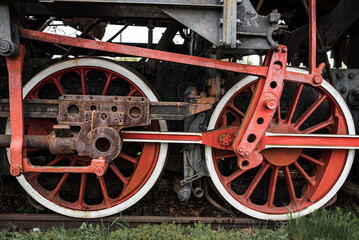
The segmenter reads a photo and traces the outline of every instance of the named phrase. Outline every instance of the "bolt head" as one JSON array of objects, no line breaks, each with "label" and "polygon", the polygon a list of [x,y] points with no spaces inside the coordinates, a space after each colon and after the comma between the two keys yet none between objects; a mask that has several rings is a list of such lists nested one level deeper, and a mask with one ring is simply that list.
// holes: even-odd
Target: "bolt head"
[{"label": "bolt head", "polygon": [[238,146],[237,151],[240,155],[243,151],[243,149],[239,147]]},{"label": "bolt head", "polygon": [[219,140],[219,144],[223,146],[229,146],[231,144],[232,140],[231,136],[227,133],[224,133],[220,135]]},{"label": "bolt head", "polygon": [[267,109],[273,110],[274,109],[277,107],[277,103],[276,103],[275,99],[270,98],[266,98],[263,103],[264,107]]},{"label": "bolt head", "polygon": [[11,52],[12,48],[11,43],[5,40],[1,40],[0,43],[0,53],[5,54],[7,54]]},{"label": "bolt head", "polygon": [[316,75],[313,79],[313,83],[316,84],[320,84],[322,81],[321,77],[317,76]]},{"label": "bolt head", "polygon": [[103,176],[105,173],[105,169],[103,167],[99,166],[100,167],[96,167],[95,172],[96,175],[99,176]]},{"label": "bolt head", "polygon": [[242,43],[240,40],[236,40],[236,47],[239,47]]},{"label": "bolt head", "polygon": [[250,155],[248,154],[250,153],[246,151],[244,154],[246,156]]},{"label": "bolt head", "polygon": [[281,51],[283,52],[281,53],[287,53],[287,48],[285,47],[283,47]]},{"label": "bolt head", "polygon": [[21,166],[20,166],[16,164],[16,165],[11,166],[10,168],[10,172],[12,176],[16,177],[21,175],[22,171],[22,170]]}]

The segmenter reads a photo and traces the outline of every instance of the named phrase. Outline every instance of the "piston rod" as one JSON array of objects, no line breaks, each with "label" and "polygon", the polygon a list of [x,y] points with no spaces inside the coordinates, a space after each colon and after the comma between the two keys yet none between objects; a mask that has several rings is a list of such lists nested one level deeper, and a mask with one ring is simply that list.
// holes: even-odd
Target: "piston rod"
[{"label": "piston rod", "polygon": [[[297,134],[275,133],[267,132],[263,137],[259,145],[261,150],[271,148],[303,148],[338,149],[359,149],[359,135],[345,135],[323,134]],[[148,142],[155,143],[170,143],[193,144],[204,144],[216,148],[230,150],[230,146],[228,149],[219,144],[218,143],[218,137],[225,133],[235,131],[232,129],[220,129],[202,133],[178,132],[168,132],[146,131],[122,131],[121,134],[124,142],[140,142],[144,143]],[[58,141],[53,141],[50,139],[55,137],[51,135],[25,135],[24,137],[27,148],[52,149],[57,147],[52,144],[59,144],[61,140],[66,141],[70,138],[56,138]],[[10,147],[11,139],[11,135],[0,135],[0,148],[6,148]],[[69,149],[64,149],[64,154],[68,153]]]}]

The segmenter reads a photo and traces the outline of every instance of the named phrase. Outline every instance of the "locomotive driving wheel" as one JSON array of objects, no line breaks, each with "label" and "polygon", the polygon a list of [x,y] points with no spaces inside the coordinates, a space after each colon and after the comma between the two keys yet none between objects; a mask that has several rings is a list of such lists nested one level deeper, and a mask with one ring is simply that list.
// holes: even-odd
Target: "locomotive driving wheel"
[{"label": "locomotive driving wheel", "polygon": [[[87,218],[95,218],[107,216],[120,212],[133,205],[145,195],[155,183],[162,171],[164,166],[168,147],[166,143],[124,143],[121,152],[118,157],[111,162],[104,176],[98,177],[94,174],[80,173],[26,173],[16,178],[29,195],[42,205],[58,213],[74,217]],[[158,101],[156,96],[144,79],[138,74],[121,64],[98,58],[82,58],[64,61],[51,66],[38,74],[23,87],[23,96],[27,99],[56,99],[60,96],[66,94],[132,96],[143,96],[153,102]],[[89,166],[92,160],[87,157],[81,157],[76,154],[68,155],[51,155],[49,152],[37,149],[28,149],[27,155],[32,164],[46,166]],[[49,135],[52,131],[52,126],[57,123],[55,119],[25,119],[25,134],[32,135]],[[139,130],[167,131],[166,121],[152,121],[151,125]],[[7,134],[11,132],[9,118],[6,128]],[[106,140],[98,147],[106,149]],[[10,158],[9,149],[7,149],[8,159]]]},{"label": "locomotive driving wheel", "polygon": [[[264,160],[258,167],[247,170],[238,169],[236,154],[232,151],[227,151],[216,149],[206,146],[206,152],[207,166],[213,182],[221,195],[236,209],[256,218],[267,220],[287,220],[290,216],[296,217],[308,214],[319,208],[329,201],[341,187],[349,173],[354,157],[354,150],[346,150],[332,149],[328,150],[299,148],[295,149],[266,149],[261,152]],[[305,134],[317,133],[328,134],[355,134],[354,124],[349,109],[340,95],[331,85],[324,81],[320,87],[316,88],[289,82],[285,83],[280,103],[275,116],[266,132],[278,133]],[[229,126],[240,126],[255,91],[257,77],[248,76],[231,88],[218,104],[209,122],[208,130]],[[293,71],[304,72],[297,69],[290,69]]]}]

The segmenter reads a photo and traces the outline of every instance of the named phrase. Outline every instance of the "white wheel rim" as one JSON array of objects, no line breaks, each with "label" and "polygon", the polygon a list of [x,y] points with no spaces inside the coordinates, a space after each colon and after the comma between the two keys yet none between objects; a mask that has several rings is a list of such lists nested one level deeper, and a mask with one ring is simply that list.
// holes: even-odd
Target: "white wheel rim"
[{"label": "white wheel rim", "polygon": [[[236,209],[252,217],[264,220],[286,220],[290,218],[294,218],[306,215],[320,208],[321,207],[334,197],[344,183],[350,171],[354,158],[355,150],[348,150],[348,154],[346,162],[341,175],[330,191],[320,200],[306,208],[300,211],[287,214],[269,214],[260,212],[247,207],[237,201],[226,189],[223,185],[215,169],[214,162],[213,164],[212,148],[206,145],[205,149],[205,153],[208,171],[214,184],[221,195]],[[258,79],[258,77],[252,76],[248,76],[232,87],[219,102],[212,115],[208,126],[208,130],[213,130],[220,114],[223,108],[232,97],[238,91],[250,83]],[[323,80],[322,86],[335,100],[341,108],[345,118],[349,135],[355,135],[355,126],[350,111],[345,102],[338,92],[327,82]],[[295,68],[286,68],[289,70],[295,72],[307,73],[307,71]]]},{"label": "white wheel rim", "polygon": [[[65,208],[54,203],[44,197],[32,187],[23,175],[16,178],[20,184],[33,199],[47,208],[64,215],[79,218],[96,218],[109,216],[125,210],[133,205],[146,195],[147,192],[153,187],[161,173],[165,164],[168,147],[168,143],[161,143],[157,163],[150,177],[140,190],[128,199],[117,205],[106,209],[93,211],[82,211]],[[32,89],[45,78],[50,75],[62,70],[73,67],[90,66],[94,66],[109,69],[125,77],[133,82],[146,96],[150,101],[157,102],[157,98],[150,88],[135,74],[127,69],[111,61],[97,58],[82,58],[78,59],[74,59],[58,63],[47,68],[31,79],[23,88],[24,99]],[[159,123],[160,131],[167,131],[167,122],[162,120]],[[11,135],[10,119],[8,119],[5,130],[7,135]],[[10,148],[6,149],[8,159],[10,160]]]}]

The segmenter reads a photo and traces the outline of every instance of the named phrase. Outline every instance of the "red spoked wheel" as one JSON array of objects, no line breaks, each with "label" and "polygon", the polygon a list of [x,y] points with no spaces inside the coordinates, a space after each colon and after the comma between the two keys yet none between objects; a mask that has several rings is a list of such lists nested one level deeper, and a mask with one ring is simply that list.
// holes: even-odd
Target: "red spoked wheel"
[{"label": "red spoked wheel", "polygon": [[[95,174],[55,173],[27,173],[17,178],[21,185],[37,202],[58,213],[74,217],[89,218],[103,217],[117,213],[131,206],[144,196],[152,187],[161,173],[164,166],[167,152],[167,144],[151,143],[124,143],[122,150],[118,157],[111,162],[105,175],[99,178]],[[98,58],[79,58],[57,63],[41,72],[29,81],[23,88],[24,99],[55,99],[64,94],[132,96],[142,96],[147,98],[151,101],[157,101],[157,98],[144,79],[132,70],[121,64]],[[44,166],[88,166],[92,159],[85,157],[80,157],[76,154],[68,155],[51,155],[49,152],[37,149],[28,149],[27,154],[32,164]],[[25,134],[34,135],[46,135],[52,132],[52,126],[57,123],[55,119],[26,119]],[[167,131],[166,121],[153,121],[151,125],[140,130]],[[10,134],[10,124],[7,124],[6,130]]]},{"label": "red spoked wheel", "polygon": [[[207,146],[206,150],[207,166],[214,184],[222,196],[234,207],[247,214],[260,219],[269,220],[285,220],[290,217],[296,217],[307,214],[321,207],[333,197],[343,184],[348,174],[352,164],[355,150],[328,150],[299,148],[295,149],[266,149],[261,152],[264,158],[263,162],[257,167],[249,170],[240,170],[237,165],[237,158],[234,152],[215,149]],[[286,82],[282,93],[280,105],[267,131],[275,133],[285,133],[308,134],[314,133],[331,134],[355,134],[354,125],[349,109],[340,95],[331,85],[324,81],[320,88],[315,88],[293,83]],[[208,130],[228,126],[240,126],[255,90],[257,77],[247,77],[231,88],[218,104],[210,120]]]}]

